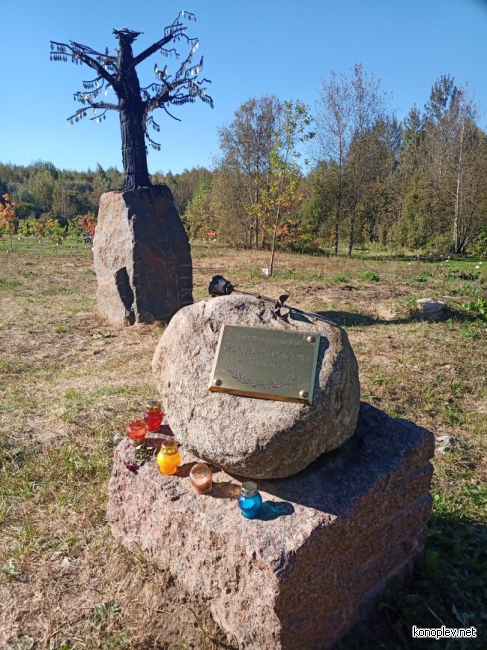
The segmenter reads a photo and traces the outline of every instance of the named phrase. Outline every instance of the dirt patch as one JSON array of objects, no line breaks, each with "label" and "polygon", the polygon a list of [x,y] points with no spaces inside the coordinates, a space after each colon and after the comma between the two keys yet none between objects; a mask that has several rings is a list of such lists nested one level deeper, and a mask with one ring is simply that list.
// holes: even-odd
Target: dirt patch
[{"label": "dirt patch", "polygon": [[[9,643],[15,647],[15,643],[32,639],[36,648],[57,648],[68,642],[71,647],[103,648],[107,647],[140,649],[147,648],[173,649],[179,647],[196,649],[218,647],[210,638],[215,637],[221,642],[228,642],[215,625],[203,600],[188,596],[167,570],[159,569],[146,562],[136,548],[132,553],[115,544],[111,538],[108,530],[102,531],[81,553],[74,555],[56,551],[29,568],[29,580],[13,579],[0,587],[0,596],[4,604],[0,617],[0,645]],[[113,645],[105,645],[110,638]]]}]

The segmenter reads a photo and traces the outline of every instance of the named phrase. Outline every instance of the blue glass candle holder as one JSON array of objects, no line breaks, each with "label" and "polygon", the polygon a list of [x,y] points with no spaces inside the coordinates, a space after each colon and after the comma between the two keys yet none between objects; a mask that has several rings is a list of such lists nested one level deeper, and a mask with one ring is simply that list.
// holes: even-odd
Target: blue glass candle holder
[{"label": "blue glass candle holder", "polygon": [[262,504],[262,498],[259,492],[258,493],[256,482],[249,481],[242,484],[241,493],[238,499],[238,505],[243,516],[250,519],[255,518],[258,514]]}]

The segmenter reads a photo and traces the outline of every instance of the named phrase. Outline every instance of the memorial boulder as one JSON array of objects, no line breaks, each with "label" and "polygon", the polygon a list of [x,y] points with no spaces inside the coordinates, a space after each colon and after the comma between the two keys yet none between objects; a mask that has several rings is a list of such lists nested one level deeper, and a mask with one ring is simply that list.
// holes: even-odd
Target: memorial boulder
[{"label": "memorial boulder", "polygon": [[[357,363],[345,331],[337,325],[312,316],[291,311],[287,319],[278,318],[271,304],[255,297],[234,294],[199,302],[182,309],[175,315],[160,340],[153,359],[153,370],[169,423],[178,441],[197,456],[231,473],[254,478],[280,478],[292,475],[302,470],[324,453],[340,447],[355,431],[358,416],[360,392]],[[215,392],[209,390],[213,367],[222,325],[234,325],[260,328],[266,331],[303,333],[312,341],[314,335],[319,337],[313,387],[307,403]],[[244,357],[233,375],[244,384],[256,382],[263,365],[275,371],[274,384],[278,386],[293,378],[293,353],[281,355],[268,354],[266,347],[251,339],[238,346]]]}]

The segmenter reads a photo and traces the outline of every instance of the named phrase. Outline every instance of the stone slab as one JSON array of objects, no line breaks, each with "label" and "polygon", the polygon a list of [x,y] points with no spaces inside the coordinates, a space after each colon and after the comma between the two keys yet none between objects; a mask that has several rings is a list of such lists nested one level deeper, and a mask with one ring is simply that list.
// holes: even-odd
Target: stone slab
[{"label": "stone slab", "polygon": [[192,303],[192,265],[189,240],[175,206],[171,192],[166,185],[156,185],[151,187],[122,192],[115,191],[104,193],[100,199],[98,218],[94,240],[94,265],[98,283],[97,298],[100,313],[111,322],[118,324],[132,324],[157,320],[168,322],[180,308]]},{"label": "stone slab", "polygon": [[222,470],[216,471],[212,493],[201,497],[193,491],[187,474],[196,458],[182,449],[182,466],[175,477],[162,477],[153,458],[134,475],[124,465],[133,459],[134,450],[126,440],[119,444],[115,454],[107,517],[115,537],[127,547],[137,543],[150,560],[170,569],[184,590],[205,596],[214,619],[228,635],[233,635],[241,650],[319,650],[332,647],[368,609],[391,577],[403,573],[422,549],[431,510],[430,488],[434,434],[405,420],[393,419],[369,405],[362,404],[356,433],[338,450],[325,454],[302,472],[286,479],[262,480],[258,483],[264,502],[259,519],[245,521],[236,505],[240,481]]}]

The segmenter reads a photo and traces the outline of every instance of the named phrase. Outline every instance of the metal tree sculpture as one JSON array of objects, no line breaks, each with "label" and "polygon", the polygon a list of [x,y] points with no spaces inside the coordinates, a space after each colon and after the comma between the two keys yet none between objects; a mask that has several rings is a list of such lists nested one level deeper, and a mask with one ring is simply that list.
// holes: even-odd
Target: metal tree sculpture
[{"label": "metal tree sculpture", "polygon": [[[160,127],[149,113],[161,107],[173,118],[181,121],[168,111],[166,104],[178,105],[195,102],[198,97],[213,108],[213,100],[207,93],[203,83],[212,83],[207,79],[197,79],[203,68],[203,56],[197,65],[191,65],[193,56],[199,45],[198,38],[189,38],[180,18],[196,21],[194,14],[182,10],[172,24],[165,28],[163,37],[135,57],[132,50],[132,44],[141,33],[127,29],[113,30],[120,46],[115,55],[110,55],[107,47],[104,55],[87,46],[71,41],[67,44],[51,41],[51,61],[71,61],[76,64],[85,64],[96,71],[98,76],[94,80],[83,81],[84,90],[74,93],[74,100],[84,105],[68,118],[70,125],[87,116],[90,109],[94,113],[90,119],[100,122],[106,118],[106,111],[113,110],[119,112],[121,129],[124,176],[123,190],[150,186],[145,138],[154,149],[160,150],[160,145],[151,139],[148,132],[149,124],[159,133]],[[177,60],[181,57],[175,48],[167,49],[167,45],[183,39],[191,46],[189,53],[174,76],[169,75],[167,65],[160,71],[156,62],[154,69],[157,81],[141,89],[136,69],[139,64],[158,51],[166,57],[174,55]],[[118,104],[96,100],[104,90],[106,96],[111,87],[118,98]]]}]

